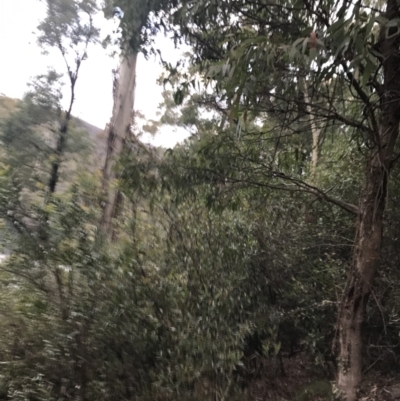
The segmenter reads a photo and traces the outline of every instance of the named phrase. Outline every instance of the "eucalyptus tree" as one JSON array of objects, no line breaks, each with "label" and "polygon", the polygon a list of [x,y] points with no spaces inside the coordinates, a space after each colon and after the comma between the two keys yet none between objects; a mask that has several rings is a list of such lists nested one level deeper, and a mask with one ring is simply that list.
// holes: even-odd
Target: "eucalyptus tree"
[{"label": "eucalyptus tree", "polygon": [[59,179],[59,171],[65,147],[69,124],[72,116],[72,111],[75,100],[75,94],[76,86],[81,66],[88,56],[88,48],[91,43],[95,43],[98,39],[99,32],[93,22],[93,17],[97,10],[97,5],[95,0],[47,0],[47,15],[38,27],[40,33],[38,39],[38,43],[44,50],[53,49],[60,53],[64,61],[66,69],[69,86],[69,102],[60,122],[56,147],[56,156],[52,163],[50,179],[48,185],[50,194],[54,193]]},{"label": "eucalyptus tree", "polygon": [[[380,256],[389,174],[397,159],[397,143],[400,115],[400,73],[398,69],[400,32],[399,24],[400,8],[395,0],[372,3],[365,1],[320,1],[298,0],[292,1],[256,0],[236,1],[205,0],[197,2],[186,1],[174,12],[175,21],[194,48],[193,62],[200,66],[204,78],[216,94],[211,102],[227,116],[221,127],[236,125],[237,135],[259,135],[259,129],[255,130],[246,123],[253,117],[264,120],[263,129],[275,143],[275,150],[258,159],[250,152],[233,153],[248,162],[247,168],[238,172],[238,164],[232,154],[230,165],[215,162],[212,176],[226,183],[244,184],[288,191],[302,191],[342,209],[354,217],[356,225],[352,257],[348,267],[348,276],[339,310],[337,325],[339,350],[338,386],[348,401],[356,399],[356,389],[361,379],[362,363],[362,323],[375,276],[380,264]],[[316,152],[311,159],[314,168],[298,170],[286,156],[295,150],[288,147],[284,138],[310,133],[314,138],[313,149],[319,145],[319,135],[329,130],[338,138],[349,136],[359,149],[364,172],[354,184],[359,191],[354,200],[345,198],[345,192],[340,190],[344,177],[337,174],[334,187],[328,189],[318,177]],[[189,88],[186,81],[179,90],[180,96]],[[334,172],[337,161],[333,158],[330,165]]]},{"label": "eucalyptus tree", "polygon": [[[114,78],[113,94],[114,98],[114,103],[111,120],[108,127],[107,153],[103,173],[104,206],[100,225],[103,233],[107,236],[112,235],[112,220],[115,215],[120,192],[112,186],[117,177],[116,164],[122,152],[125,140],[130,132],[133,121],[134,102],[136,79],[136,67],[138,54],[149,45],[154,34],[159,31],[162,25],[155,23],[152,17],[163,14],[176,5],[177,0],[154,0],[145,2],[138,0],[131,1],[122,0],[117,3],[107,0],[105,10],[106,15],[113,15],[121,19],[120,27],[121,31],[121,57],[120,66]],[[118,4],[118,9],[114,8]]]}]

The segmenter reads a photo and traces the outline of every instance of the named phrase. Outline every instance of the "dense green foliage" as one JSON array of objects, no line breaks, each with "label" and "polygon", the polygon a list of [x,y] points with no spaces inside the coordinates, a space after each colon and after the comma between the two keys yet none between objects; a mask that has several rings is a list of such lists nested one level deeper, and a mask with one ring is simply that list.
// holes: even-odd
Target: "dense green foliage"
[{"label": "dense green foliage", "polygon": [[[123,196],[116,222],[116,242],[107,242],[98,232],[102,198],[100,168],[91,156],[96,145],[77,124],[71,123],[62,159],[58,191],[49,194],[47,185],[56,153],[57,133],[65,115],[60,106],[59,75],[53,71],[36,79],[24,99],[11,107],[9,99],[1,99],[0,217],[2,246],[11,255],[0,264],[0,400],[63,400],[176,400],[331,399],[330,384],[337,368],[335,358],[337,313],[352,256],[355,226],[351,205],[358,203],[364,168],[368,126],[359,116],[374,122],[373,110],[367,109],[361,98],[374,71],[376,59],[360,57],[374,34],[375,13],[360,14],[358,6],[347,17],[334,1],[321,2],[322,11],[307,1],[209,1],[188,2],[124,2],[123,34],[134,50],[149,44],[163,17],[163,26],[193,46],[188,69],[171,68],[163,83],[171,85],[164,93],[163,115],[158,123],[186,127],[193,135],[185,142],[168,151],[142,144],[133,134],[118,165],[121,173],[118,184]],[[363,331],[365,369],[390,375],[399,374],[400,291],[399,254],[400,183],[396,166],[390,186],[380,272],[369,303]],[[80,29],[75,20],[79,7],[95,7],[92,1],[56,0],[66,20],[57,25],[56,33],[83,42],[97,32]],[[324,50],[314,55],[307,44],[311,17],[325,39]],[[317,171],[312,171],[313,123],[320,132]],[[41,40],[58,47],[57,36],[50,18]],[[346,72],[346,60],[339,55],[351,50],[355,61]],[[312,96],[313,114],[308,109],[304,96]],[[131,32],[144,31],[133,43]],[[351,32],[352,44],[345,40],[343,32]],[[349,78],[353,68],[359,68],[357,78]],[[358,83],[361,92],[354,96],[354,82]],[[300,80],[306,81],[306,91],[299,87]]]}]

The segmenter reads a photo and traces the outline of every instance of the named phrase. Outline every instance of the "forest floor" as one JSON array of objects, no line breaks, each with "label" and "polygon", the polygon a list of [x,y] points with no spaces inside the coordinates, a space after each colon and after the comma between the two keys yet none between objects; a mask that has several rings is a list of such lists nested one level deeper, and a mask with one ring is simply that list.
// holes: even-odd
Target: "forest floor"
[{"label": "forest floor", "polygon": [[[303,354],[274,364],[270,363],[262,367],[261,372],[258,377],[253,379],[246,390],[246,399],[257,401],[331,401],[336,400],[333,389],[334,377],[322,369],[317,369],[308,361],[306,361]],[[384,375],[371,371],[364,378],[359,390],[359,401],[400,401],[400,375]]]}]

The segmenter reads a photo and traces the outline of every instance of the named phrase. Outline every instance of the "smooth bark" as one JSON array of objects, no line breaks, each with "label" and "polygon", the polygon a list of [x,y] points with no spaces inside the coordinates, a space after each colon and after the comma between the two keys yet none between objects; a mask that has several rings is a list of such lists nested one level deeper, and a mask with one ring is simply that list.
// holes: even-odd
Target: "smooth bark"
[{"label": "smooth bark", "polygon": [[136,73],[137,53],[132,53],[123,58],[120,66],[119,73],[114,89],[114,102],[113,113],[109,128],[105,165],[103,171],[103,191],[105,195],[105,200],[101,222],[101,230],[104,235],[109,237],[113,234],[112,221],[115,216],[119,197],[117,188],[115,188],[115,182],[117,178],[116,164],[122,152],[125,139],[129,134],[133,120],[134,102],[134,98],[136,82]]},{"label": "smooth bark", "polygon": [[306,110],[309,117],[310,129],[311,129],[312,137],[311,171],[311,175],[313,180],[315,180],[317,171],[318,160],[319,152],[319,146],[320,130],[317,126],[315,119],[315,116],[313,112],[306,82],[303,78],[300,81],[302,88],[301,88],[304,94],[304,98],[306,105]]}]

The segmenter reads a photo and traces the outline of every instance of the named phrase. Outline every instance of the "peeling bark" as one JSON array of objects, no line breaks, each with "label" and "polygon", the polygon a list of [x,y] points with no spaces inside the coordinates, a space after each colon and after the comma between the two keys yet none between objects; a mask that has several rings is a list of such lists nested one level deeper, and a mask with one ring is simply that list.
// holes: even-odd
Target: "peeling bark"
[{"label": "peeling bark", "polygon": [[[361,380],[362,368],[362,344],[361,327],[374,278],[379,267],[385,207],[389,174],[394,155],[394,147],[399,134],[400,110],[400,56],[398,52],[400,41],[400,31],[388,39],[386,35],[386,27],[382,26],[379,44],[379,51],[383,56],[384,79],[381,98],[379,126],[370,140],[371,148],[369,158],[366,165],[364,189],[361,195],[359,205],[359,213],[351,267],[341,305],[338,322],[340,351],[339,360],[338,386],[347,401],[354,401],[357,397],[356,390]],[[387,18],[391,20],[399,17],[399,7],[396,0],[387,0]]]},{"label": "peeling bark", "polygon": [[125,138],[129,135],[131,126],[133,121],[134,99],[134,95],[136,83],[136,73],[137,53],[133,53],[124,57],[121,63],[119,74],[114,91],[114,102],[113,113],[109,128],[107,150],[105,164],[103,171],[103,191],[105,195],[105,201],[101,221],[101,231],[105,236],[112,237],[113,233],[112,224],[112,220],[115,216],[118,204],[118,189],[114,187],[117,177],[116,164],[122,152]]},{"label": "peeling bark", "polygon": [[369,297],[374,276],[379,264],[383,225],[383,216],[385,205],[387,178],[387,172],[376,153],[369,161],[366,176],[367,182],[361,198],[352,265],[348,279],[342,305],[339,324],[339,341],[340,349],[338,386],[346,396],[347,401],[352,401],[356,399],[356,389],[361,380],[362,354],[361,323],[362,324],[366,305]]}]

